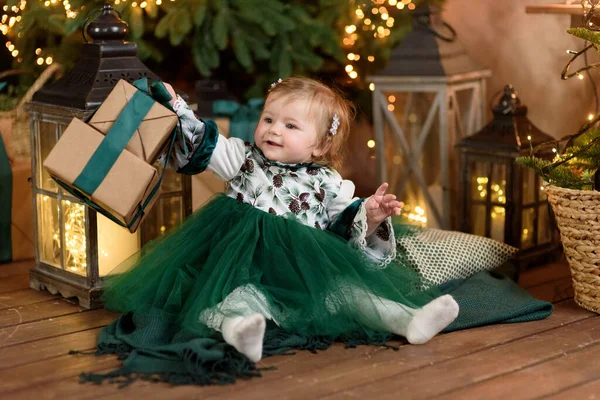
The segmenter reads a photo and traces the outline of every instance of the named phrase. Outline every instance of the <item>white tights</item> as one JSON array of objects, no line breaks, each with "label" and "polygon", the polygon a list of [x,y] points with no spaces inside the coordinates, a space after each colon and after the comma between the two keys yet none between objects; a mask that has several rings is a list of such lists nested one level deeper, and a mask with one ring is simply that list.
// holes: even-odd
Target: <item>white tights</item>
[{"label": "white tights", "polygon": [[[360,322],[371,328],[389,332],[406,337],[410,344],[422,344],[427,342],[452,322],[458,316],[458,305],[450,295],[445,295],[435,299],[421,308],[414,309],[397,302],[382,298],[357,288],[343,289],[344,298],[358,311],[361,318]],[[234,291],[213,310],[203,313],[202,319],[210,327],[221,332],[225,341],[246,356],[252,361],[257,362],[261,359],[263,341],[267,318],[278,322],[271,314],[267,300],[253,285],[247,285]],[[232,317],[214,317],[223,314],[235,315]]]}]

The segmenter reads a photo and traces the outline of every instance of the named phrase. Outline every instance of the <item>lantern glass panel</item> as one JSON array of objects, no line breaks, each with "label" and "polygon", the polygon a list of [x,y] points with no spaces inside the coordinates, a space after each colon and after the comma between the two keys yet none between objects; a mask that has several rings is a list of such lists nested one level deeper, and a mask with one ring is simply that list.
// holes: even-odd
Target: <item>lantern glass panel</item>
[{"label": "lantern glass panel", "polygon": [[[505,164],[494,164],[492,168],[492,172],[490,190],[491,201],[494,203],[506,204],[506,170],[507,168]],[[503,210],[505,208],[499,207]]]},{"label": "lantern glass panel", "polygon": [[471,206],[471,225],[472,223],[471,233],[476,235],[485,236],[486,212],[486,206],[483,204],[476,204]]},{"label": "lantern glass panel", "polygon": [[488,181],[487,172],[487,167],[486,163],[478,162],[473,162],[471,165],[471,171],[470,175],[471,183],[471,196],[473,200],[480,201],[485,201],[487,194],[487,185]]},{"label": "lantern glass panel", "polygon": [[[428,188],[438,186],[440,166],[439,147],[439,140],[438,109],[431,109],[437,93],[383,91],[387,108],[385,112],[393,117],[402,131],[401,134],[404,138],[408,146],[408,150],[412,156],[418,155],[416,160],[418,169],[421,173]],[[385,156],[388,181],[390,185],[389,191],[400,195],[402,200],[409,208],[416,209],[417,206],[426,211],[428,221],[435,222],[435,218],[427,212],[427,203],[421,186],[415,178],[412,172],[407,176],[407,157],[398,137],[390,127],[387,118],[384,117],[385,143]],[[441,204],[441,192],[438,196],[434,190],[430,193],[436,202]],[[428,117],[431,113],[429,128],[424,130]]]},{"label": "lantern glass panel", "polygon": [[44,263],[60,268],[61,264],[60,252],[61,248],[60,237],[59,210],[58,200],[56,198],[42,194],[37,194],[37,225],[39,260]]},{"label": "lantern glass panel", "polygon": [[531,204],[535,202],[535,191],[538,190],[539,192],[538,177],[534,171],[528,168],[522,168],[523,178],[522,182],[523,196],[523,205],[527,205]]},{"label": "lantern glass panel", "polygon": [[552,242],[552,227],[550,221],[549,212],[547,203],[542,203],[544,204],[540,204],[538,212],[538,232],[537,230],[538,238],[538,244],[544,244]]},{"label": "lantern glass panel", "polygon": [[86,233],[85,214],[85,205],[67,200],[62,200],[62,214],[64,230],[64,261],[65,269],[73,273],[84,276],[87,275]]},{"label": "lantern glass panel", "polygon": [[161,190],[163,193],[170,192],[179,191],[183,190],[183,176],[175,171],[171,169],[167,169],[164,173],[163,182],[162,180]]},{"label": "lantern glass panel", "polygon": [[521,237],[521,249],[527,249],[533,247],[535,244],[535,209],[530,207],[522,210],[522,214]]},{"label": "lantern glass panel", "polygon": [[155,206],[150,210],[143,223],[144,240],[150,240],[165,234],[167,231],[176,226],[183,220],[185,215],[183,207],[183,198],[180,196],[164,196],[163,192],[163,196],[157,201]]},{"label": "lantern glass panel", "polygon": [[57,141],[57,124],[49,122],[39,121],[39,152],[36,174],[36,181],[41,189],[56,192],[57,190],[57,184],[50,176],[43,166],[43,163]]},{"label": "lantern glass panel", "polygon": [[[175,227],[182,221],[183,217],[183,203],[181,197],[177,196],[178,197],[170,197],[161,199],[161,207],[163,210],[163,220],[162,220],[161,232],[167,231]],[[165,230],[162,229],[162,226],[164,226]]]},{"label": "lantern glass panel", "polygon": [[491,210],[490,223],[491,221],[490,234],[491,238],[497,241],[504,242],[504,235],[505,219],[506,215],[504,207],[497,206],[493,206]]},{"label": "lantern glass panel", "polygon": [[155,206],[150,209],[145,218],[142,225],[142,229],[144,233],[144,241],[146,242],[160,236],[159,215],[163,212],[158,210],[160,210],[161,201],[160,199],[156,202]]},{"label": "lantern glass panel", "polygon": [[473,119],[478,110],[474,106],[476,100],[475,86],[467,87],[461,90],[455,90],[454,93],[456,102],[454,105],[455,114],[457,123],[456,130],[456,138],[450,138],[451,141],[458,142],[466,136],[472,133],[476,123]]},{"label": "lantern glass panel", "polygon": [[97,214],[98,261],[98,272],[100,277],[106,276],[109,273],[122,262],[139,250],[140,246],[140,235],[139,231],[132,233],[127,229],[118,225],[101,214]]}]

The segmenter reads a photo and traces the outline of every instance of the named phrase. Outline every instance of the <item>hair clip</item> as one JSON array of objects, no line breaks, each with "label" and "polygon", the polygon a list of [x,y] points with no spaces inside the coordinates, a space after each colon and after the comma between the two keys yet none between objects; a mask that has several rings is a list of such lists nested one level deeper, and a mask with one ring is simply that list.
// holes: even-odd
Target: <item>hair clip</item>
[{"label": "hair clip", "polygon": [[271,89],[275,87],[278,84],[282,82],[282,79],[281,78],[279,79],[275,82],[271,84]]},{"label": "hair clip", "polygon": [[335,115],[334,113],[331,127],[329,131],[330,135],[332,135],[332,136],[337,134],[337,130],[340,124],[339,116],[336,113]]}]

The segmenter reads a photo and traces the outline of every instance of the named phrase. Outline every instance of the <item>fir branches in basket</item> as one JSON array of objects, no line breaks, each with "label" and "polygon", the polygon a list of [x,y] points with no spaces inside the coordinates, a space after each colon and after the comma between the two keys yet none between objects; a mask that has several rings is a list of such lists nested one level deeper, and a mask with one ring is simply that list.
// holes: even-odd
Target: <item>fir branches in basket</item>
[{"label": "fir branches in basket", "polygon": [[[595,125],[600,119],[599,115],[585,125],[574,135],[569,135],[555,141],[543,143],[531,149],[530,156],[517,158],[515,162],[532,169],[544,179],[549,184],[560,187],[581,190],[591,190],[600,189],[600,184],[596,175],[600,167],[600,129]],[[547,160],[537,156],[538,152],[550,146],[557,155],[551,160]],[[563,151],[559,151],[562,146]]]}]

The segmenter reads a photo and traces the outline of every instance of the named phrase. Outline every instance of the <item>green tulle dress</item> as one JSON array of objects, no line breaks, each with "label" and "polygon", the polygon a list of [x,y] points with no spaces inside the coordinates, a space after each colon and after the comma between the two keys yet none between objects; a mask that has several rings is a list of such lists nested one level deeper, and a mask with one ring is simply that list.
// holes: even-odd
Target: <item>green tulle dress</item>
[{"label": "green tulle dress", "polygon": [[381,323],[370,293],[417,309],[432,299],[432,292],[421,292],[422,281],[415,271],[394,262],[382,268],[334,233],[306,226],[294,220],[270,214],[223,195],[217,197],[164,239],[143,250],[144,254],[128,272],[116,275],[108,281],[104,296],[107,308],[115,311],[144,313],[159,310],[179,327],[200,336],[212,336],[224,317],[233,317],[245,312],[246,304],[254,311],[260,311],[284,330],[295,334],[337,337],[347,334],[364,336],[366,341],[375,336],[379,341]]},{"label": "green tulle dress", "polygon": [[123,313],[120,317],[100,332],[97,354],[116,353],[125,359],[123,367],[107,374],[82,374],[83,380],[99,382],[108,379],[126,384],[141,376],[179,384],[209,384],[233,382],[236,378],[258,375],[255,365],[224,342],[217,330],[223,318],[242,314],[247,310],[236,306],[240,302],[270,318],[264,342],[264,356],[285,352],[291,349],[324,349],[337,339],[351,346],[362,344],[384,345],[391,333],[377,328],[383,325],[370,293],[417,309],[437,296],[437,290],[421,291],[422,281],[415,271],[393,262],[383,268],[336,234],[306,226],[294,220],[270,214],[222,194],[193,215],[178,228],[165,237],[145,247],[142,252],[121,265],[106,281],[104,297],[108,309]]}]

